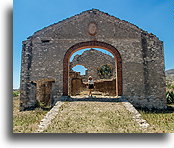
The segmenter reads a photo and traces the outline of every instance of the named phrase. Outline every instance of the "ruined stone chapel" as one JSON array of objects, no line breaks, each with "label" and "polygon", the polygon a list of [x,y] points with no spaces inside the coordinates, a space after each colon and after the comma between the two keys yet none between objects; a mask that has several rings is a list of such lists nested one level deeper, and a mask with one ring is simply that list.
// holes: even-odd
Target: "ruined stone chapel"
[{"label": "ruined stone chapel", "polygon": [[[98,48],[106,50],[112,53],[114,62],[115,79],[114,87],[112,88],[115,92],[115,96],[119,96],[128,100],[136,107],[156,108],[160,109],[166,107],[165,92],[164,58],[163,49],[163,42],[159,40],[156,36],[141,29],[133,24],[100,11],[96,9],[92,9],[81,13],[44,28],[36,32],[31,36],[27,38],[27,40],[23,41],[22,54],[21,77],[21,81],[20,88],[21,92],[20,99],[20,109],[25,110],[34,107],[38,99],[42,100],[46,99],[50,102],[57,100],[62,96],[71,96],[69,86],[71,67],[73,63],[70,63],[70,56],[77,51],[87,48]],[[74,65],[78,64],[76,59],[74,59]]]}]

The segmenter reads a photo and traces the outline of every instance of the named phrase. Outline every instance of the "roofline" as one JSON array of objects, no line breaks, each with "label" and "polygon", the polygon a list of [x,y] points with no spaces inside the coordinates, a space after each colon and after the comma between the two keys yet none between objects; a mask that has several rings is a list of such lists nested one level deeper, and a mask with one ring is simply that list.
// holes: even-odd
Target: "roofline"
[{"label": "roofline", "polygon": [[49,30],[50,28],[58,24],[66,23],[68,19],[70,21],[77,18],[83,14],[94,13],[94,14],[99,13],[100,13],[110,18],[111,18],[116,21],[124,23],[130,27],[143,34],[149,35],[151,38],[152,36],[157,38],[159,41],[159,38],[155,35],[151,33],[149,33],[146,31],[140,28],[134,24],[131,23],[125,20],[122,20],[114,16],[99,10],[100,9],[93,9],[95,8],[87,10],[75,15],[62,20],[52,24],[37,31],[33,33],[33,35],[28,37],[27,39],[29,39],[37,37],[39,34],[40,36],[40,32]]}]

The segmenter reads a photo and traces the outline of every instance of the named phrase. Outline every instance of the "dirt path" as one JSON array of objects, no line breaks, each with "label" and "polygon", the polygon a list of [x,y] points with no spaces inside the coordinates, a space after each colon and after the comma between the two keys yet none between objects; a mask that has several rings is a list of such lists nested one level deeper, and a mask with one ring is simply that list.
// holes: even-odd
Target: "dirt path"
[{"label": "dirt path", "polygon": [[141,129],[137,122],[133,120],[133,114],[126,109],[122,102],[94,102],[80,101],[78,102],[64,102],[64,104],[60,107],[60,111],[57,116],[53,119],[51,123],[48,127],[44,132],[49,133],[137,133],[146,132],[142,129]]}]

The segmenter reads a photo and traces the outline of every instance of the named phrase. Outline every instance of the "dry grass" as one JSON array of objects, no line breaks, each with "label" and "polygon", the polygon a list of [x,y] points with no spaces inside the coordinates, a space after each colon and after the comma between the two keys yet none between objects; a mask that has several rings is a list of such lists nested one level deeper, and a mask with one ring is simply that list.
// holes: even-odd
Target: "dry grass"
[{"label": "dry grass", "polygon": [[154,126],[154,129],[156,133],[174,133],[174,112],[166,110],[164,111],[152,111],[154,112],[146,111],[139,111],[142,115],[143,118],[152,126]]},{"label": "dry grass", "polygon": [[[160,133],[174,133],[174,104],[170,104],[169,106],[168,104],[168,109],[161,111],[155,111],[149,112],[151,111],[145,111],[139,110],[139,111],[142,115],[143,118],[147,120],[150,125],[154,126],[154,128],[155,132]],[[170,81],[166,81],[166,86],[167,84],[166,91],[167,92],[174,92],[174,82]]]},{"label": "dry grass", "polygon": [[34,133],[37,128],[37,126],[42,118],[43,118],[46,113],[47,112],[40,109],[38,109],[31,111],[29,111],[19,112],[19,97],[15,97],[13,100],[13,133]]},{"label": "dry grass", "polygon": [[145,132],[141,130],[140,130],[138,124],[132,120],[132,114],[126,110],[122,103],[110,102],[67,102],[61,107],[60,112],[54,120],[53,120],[51,125],[43,132],[50,133],[134,133]]},{"label": "dry grass", "polygon": [[[132,114],[126,110],[122,103],[110,102],[66,102],[60,109],[60,111],[56,118],[52,122],[48,129],[43,132],[48,133],[145,133],[143,132],[150,133],[172,133],[174,126],[173,120],[174,122],[174,112],[168,111],[168,110],[161,112],[157,112],[141,111],[139,110],[143,117],[151,126],[147,131],[139,129],[139,127],[136,122],[134,122],[132,118]],[[29,111],[19,112],[19,97],[15,97],[13,100],[13,133],[33,133],[36,131],[37,127],[41,120],[47,112],[40,109],[37,109],[33,111]]]}]

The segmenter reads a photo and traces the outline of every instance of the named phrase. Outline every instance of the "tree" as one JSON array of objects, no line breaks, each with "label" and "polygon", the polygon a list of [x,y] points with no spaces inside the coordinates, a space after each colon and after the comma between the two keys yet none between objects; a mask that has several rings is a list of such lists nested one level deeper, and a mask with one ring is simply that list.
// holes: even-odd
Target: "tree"
[{"label": "tree", "polygon": [[105,64],[107,65],[103,65],[97,69],[99,77],[102,79],[107,79],[111,78],[111,77],[113,74],[113,67],[112,69],[111,65]]}]

